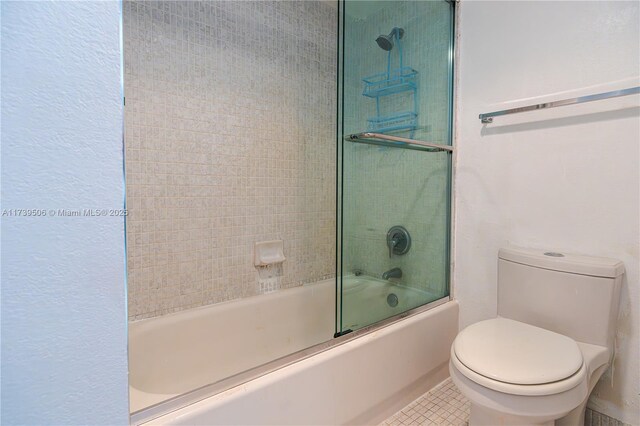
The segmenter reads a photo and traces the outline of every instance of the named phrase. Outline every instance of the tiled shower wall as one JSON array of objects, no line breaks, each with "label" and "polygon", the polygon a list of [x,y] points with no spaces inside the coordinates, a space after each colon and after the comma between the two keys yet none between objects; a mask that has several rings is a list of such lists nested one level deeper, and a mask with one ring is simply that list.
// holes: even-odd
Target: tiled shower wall
[{"label": "tiled shower wall", "polygon": [[286,288],[331,277],[334,273],[335,243],[335,212],[336,8],[327,2],[213,1],[124,1],[125,143],[127,206],[127,252],[130,319],[139,319],[258,294],[258,276],[253,264],[253,243],[282,238],[287,259],[278,280],[279,287]]},{"label": "tiled shower wall", "polygon": [[[344,150],[344,203],[343,270],[345,274],[357,270],[378,277],[385,271],[398,266],[403,270],[402,284],[429,291],[433,297],[442,296],[447,291],[446,276],[449,266],[447,259],[449,202],[447,194],[449,158],[445,153],[431,153],[350,143],[346,143]],[[377,46],[375,40],[378,35],[389,33],[394,26],[405,30],[403,39],[404,65],[417,69],[419,89],[418,129],[413,135],[406,131],[396,135],[441,144],[449,144],[449,62],[451,23],[450,6],[444,1],[357,2],[347,3],[345,21],[345,83],[344,128],[345,134],[366,131],[367,119],[376,115],[375,100],[362,96],[363,86],[362,78],[386,71],[388,53]],[[389,257],[386,242],[387,231],[394,225],[405,226],[412,238],[412,248],[406,255]],[[383,115],[412,109],[413,97],[400,93],[383,99]],[[398,43],[392,50],[392,68],[398,68]]]}]

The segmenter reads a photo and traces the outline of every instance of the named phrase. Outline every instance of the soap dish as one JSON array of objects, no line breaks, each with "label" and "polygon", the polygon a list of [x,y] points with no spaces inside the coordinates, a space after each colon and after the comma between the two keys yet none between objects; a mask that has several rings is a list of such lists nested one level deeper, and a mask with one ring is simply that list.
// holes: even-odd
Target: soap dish
[{"label": "soap dish", "polygon": [[274,240],[272,241],[256,242],[254,249],[254,265],[257,267],[263,267],[284,262],[286,258],[283,251],[283,240]]}]

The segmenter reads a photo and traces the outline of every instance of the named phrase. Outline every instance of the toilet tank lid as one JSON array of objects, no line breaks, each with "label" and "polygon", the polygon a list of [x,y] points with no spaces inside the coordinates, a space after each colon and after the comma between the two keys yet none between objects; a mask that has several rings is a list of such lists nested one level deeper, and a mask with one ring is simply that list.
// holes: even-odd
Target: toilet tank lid
[{"label": "toilet tank lid", "polygon": [[616,259],[561,253],[547,250],[537,249],[529,249],[513,247],[499,249],[499,259],[550,270],[600,277],[607,277],[612,278],[617,277],[623,274],[625,270],[622,262]]}]

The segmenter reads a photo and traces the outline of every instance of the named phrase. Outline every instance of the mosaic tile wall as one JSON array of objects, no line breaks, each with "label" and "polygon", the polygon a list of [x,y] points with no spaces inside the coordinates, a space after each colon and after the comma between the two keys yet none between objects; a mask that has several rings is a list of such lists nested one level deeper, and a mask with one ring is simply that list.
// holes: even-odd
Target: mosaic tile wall
[{"label": "mosaic tile wall", "polygon": [[335,239],[335,212],[336,8],[326,2],[216,1],[125,1],[123,5],[125,84],[125,144],[127,203],[130,213],[127,224],[129,319],[139,319],[258,294],[260,285],[253,263],[253,245],[259,241],[283,239],[287,259],[275,287],[285,288],[329,278],[334,275]]},{"label": "mosaic tile wall", "polygon": [[[380,277],[383,272],[394,267],[400,267],[403,271],[402,284],[426,290],[439,297],[446,293],[447,249],[447,224],[448,208],[447,193],[448,155],[443,153],[431,153],[350,143],[346,143],[344,151],[344,247],[343,270],[347,273],[353,270],[362,270],[365,274]],[[449,114],[448,91],[448,63],[450,28],[450,7],[445,1],[404,1],[381,7],[384,3],[369,2],[376,11],[369,15],[357,14],[366,8],[364,2],[351,13],[347,2],[345,54],[345,133],[365,132],[368,118],[376,115],[375,100],[362,96],[363,86],[362,77],[386,71],[387,53],[377,46],[375,39],[379,34],[388,34],[394,26],[405,30],[403,39],[404,65],[418,70],[419,86],[418,129],[414,135],[406,131],[396,135],[442,144],[448,144]],[[407,228],[412,238],[412,248],[406,255],[389,257],[386,236],[388,229],[395,225],[401,225]],[[407,110],[413,105],[410,95],[399,94],[384,99],[382,115]],[[398,67],[397,44],[392,51],[393,67]]]}]

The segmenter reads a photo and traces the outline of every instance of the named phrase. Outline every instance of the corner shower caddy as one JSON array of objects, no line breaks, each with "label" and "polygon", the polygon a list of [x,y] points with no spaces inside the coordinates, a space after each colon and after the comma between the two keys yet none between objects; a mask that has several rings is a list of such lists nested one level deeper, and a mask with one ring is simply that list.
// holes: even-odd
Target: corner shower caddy
[{"label": "corner shower caddy", "polygon": [[[410,67],[403,66],[403,53],[401,39],[405,30],[394,28],[391,35],[396,39],[399,52],[399,67],[392,70],[392,50],[388,49],[386,72],[374,74],[363,78],[364,86],[363,96],[376,99],[376,116],[367,119],[369,132],[384,133],[398,131],[411,131],[411,138],[417,128],[418,106],[418,88],[417,71]],[[409,92],[413,99],[413,108],[408,110],[388,115],[381,115],[381,109],[380,102],[382,97]]]}]

